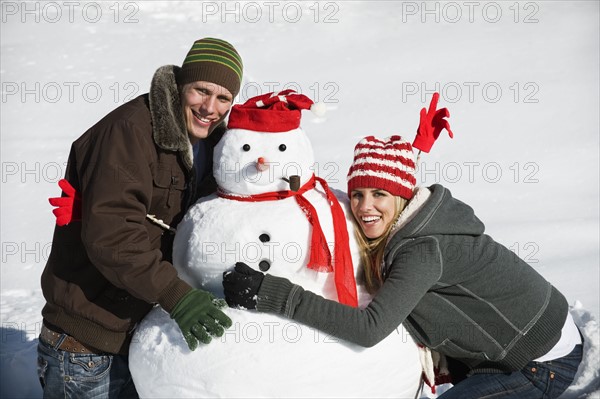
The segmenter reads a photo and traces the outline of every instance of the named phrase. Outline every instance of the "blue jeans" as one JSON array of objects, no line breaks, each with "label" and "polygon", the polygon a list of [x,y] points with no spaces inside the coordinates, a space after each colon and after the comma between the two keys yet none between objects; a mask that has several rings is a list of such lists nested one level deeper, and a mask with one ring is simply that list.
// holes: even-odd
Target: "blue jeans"
[{"label": "blue jeans", "polygon": [[438,398],[445,399],[459,398],[463,399],[474,398],[528,399],[541,398],[545,399],[556,398],[566,390],[573,381],[582,357],[582,345],[576,345],[573,351],[564,357],[546,362],[530,362],[520,371],[504,374],[475,374],[462,381]]},{"label": "blue jeans", "polygon": [[38,344],[38,376],[43,389],[43,398],[134,398],[138,397],[128,366],[128,357],[121,355],[99,354],[84,354],[72,353],[56,349],[40,340]]}]

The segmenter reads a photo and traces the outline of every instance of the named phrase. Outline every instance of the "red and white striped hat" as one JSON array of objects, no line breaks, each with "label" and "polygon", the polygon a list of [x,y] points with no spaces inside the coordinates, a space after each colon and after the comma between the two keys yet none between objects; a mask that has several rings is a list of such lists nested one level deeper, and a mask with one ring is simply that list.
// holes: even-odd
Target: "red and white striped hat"
[{"label": "red and white striped hat", "polygon": [[382,140],[372,136],[364,137],[356,146],[354,152],[354,160],[349,170],[347,178],[348,186],[348,196],[355,188],[376,188],[385,190],[394,195],[408,199],[412,198],[416,182],[415,175],[415,163],[413,159],[413,151],[410,143],[404,140],[399,136],[395,135]]}]

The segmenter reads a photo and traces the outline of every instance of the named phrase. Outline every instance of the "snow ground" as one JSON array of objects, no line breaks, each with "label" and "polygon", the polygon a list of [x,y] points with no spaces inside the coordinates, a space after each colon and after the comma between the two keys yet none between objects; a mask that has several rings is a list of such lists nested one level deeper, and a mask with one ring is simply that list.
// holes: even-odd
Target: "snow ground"
[{"label": "snow ground", "polygon": [[294,87],[329,106],[326,118],[305,118],[304,127],[312,140],[317,160],[316,170],[334,187],[342,189],[355,142],[364,135],[386,136],[397,133],[413,137],[420,107],[427,105],[433,89],[441,91],[440,105],[450,108],[454,140],[443,137],[430,155],[424,154],[419,179],[422,185],[438,182],[450,187],[454,195],[470,203],[487,226],[488,233],[523,257],[564,293],[589,331],[592,342],[585,375],[571,393],[572,397],[600,397],[597,321],[600,313],[599,282],[599,3],[595,1],[446,2],[387,1],[317,2],[28,2],[2,1],[0,35],[2,97],[0,113],[2,182],[1,219],[2,266],[0,270],[1,366],[1,397],[40,397],[35,369],[35,347],[41,323],[40,310],[44,303],[38,283],[51,243],[53,220],[46,198],[58,195],[56,183],[63,175],[70,143],[114,107],[147,90],[154,69],[165,64],[180,64],[194,39],[207,36],[221,37],[233,43],[245,59],[245,79],[239,102],[262,92]]}]

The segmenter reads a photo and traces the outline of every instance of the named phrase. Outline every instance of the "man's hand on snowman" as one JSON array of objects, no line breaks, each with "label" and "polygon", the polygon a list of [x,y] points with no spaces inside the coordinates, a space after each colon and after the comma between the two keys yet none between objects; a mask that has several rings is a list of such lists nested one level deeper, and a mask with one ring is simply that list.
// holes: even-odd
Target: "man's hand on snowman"
[{"label": "man's hand on snowman", "polygon": [[222,303],[216,299],[213,295],[205,291],[197,289],[192,289],[177,303],[171,312],[171,318],[175,320],[181,330],[190,350],[195,350],[198,346],[198,342],[209,344],[213,336],[219,337],[223,335],[225,328],[231,327],[232,323],[231,319],[220,310]]},{"label": "man's hand on snowman", "polygon": [[258,292],[265,276],[262,272],[256,271],[243,262],[237,262],[233,271],[223,272],[223,283],[224,291],[227,303],[230,307],[242,307],[248,309],[256,309]]}]

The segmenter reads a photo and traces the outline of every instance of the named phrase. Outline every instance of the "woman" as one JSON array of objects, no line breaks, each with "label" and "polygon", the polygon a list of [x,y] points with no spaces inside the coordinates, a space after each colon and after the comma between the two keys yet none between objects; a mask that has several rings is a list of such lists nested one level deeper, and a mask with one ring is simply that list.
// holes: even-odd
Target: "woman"
[{"label": "woman", "polygon": [[[365,278],[368,289],[377,294],[365,309],[354,308],[320,297],[285,279],[263,274],[241,264],[223,277],[227,303],[283,315],[364,347],[375,345],[402,324],[425,353],[446,355],[451,364],[462,365],[468,376],[440,397],[445,398],[477,398],[489,395],[505,398],[554,398],[561,394],[573,380],[582,356],[581,336],[568,311],[567,301],[561,293],[515,254],[484,233],[484,226],[469,206],[451,196],[450,191],[440,185],[415,189],[412,145],[396,135],[383,141],[371,136],[363,139],[356,146],[354,160],[347,177],[352,212],[364,250]],[[425,375],[434,385],[432,362],[425,361]]]}]

